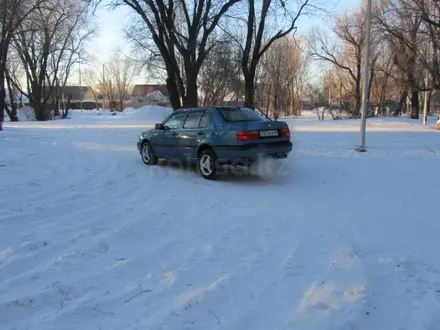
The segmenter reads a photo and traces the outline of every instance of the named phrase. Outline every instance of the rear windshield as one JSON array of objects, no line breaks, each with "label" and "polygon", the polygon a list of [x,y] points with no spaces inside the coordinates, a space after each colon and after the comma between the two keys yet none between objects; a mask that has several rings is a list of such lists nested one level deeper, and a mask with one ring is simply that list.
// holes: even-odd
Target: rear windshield
[{"label": "rear windshield", "polygon": [[256,121],[268,121],[267,118],[266,118],[256,111],[249,108],[245,108],[241,107],[243,108],[224,109],[220,109],[220,112],[226,121],[231,122]]}]

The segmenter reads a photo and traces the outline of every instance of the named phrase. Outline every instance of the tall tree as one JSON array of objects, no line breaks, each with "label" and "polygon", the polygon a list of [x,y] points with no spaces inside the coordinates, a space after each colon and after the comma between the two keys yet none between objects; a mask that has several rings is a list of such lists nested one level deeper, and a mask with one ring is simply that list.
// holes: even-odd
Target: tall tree
[{"label": "tall tree", "polygon": [[143,70],[148,76],[148,78],[158,81],[166,81],[167,73],[164,61],[151,35],[148,31],[145,23],[139,15],[135,15],[124,28],[125,39],[126,39],[131,47],[130,58],[137,62],[140,70]]},{"label": "tall tree", "polygon": [[101,89],[103,81],[102,82],[101,76],[102,78],[102,74],[99,70],[95,70],[92,68],[88,68],[84,73],[84,80],[85,84],[89,87],[99,111],[99,100],[103,97],[103,93]]},{"label": "tall tree", "polygon": [[421,12],[414,7],[411,0],[383,0],[380,2],[382,9],[379,14],[375,17],[376,25],[382,36],[388,40],[389,46],[392,50],[394,55],[393,58],[394,63],[400,72],[399,77],[400,83],[404,85],[402,98],[409,93],[411,101],[411,118],[418,119],[420,109],[419,94],[421,87],[421,76],[422,68],[420,60],[420,53],[426,53],[426,45],[422,42],[420,33],[422,26],[422,17]]},{"label": "tall tree", "polygon": [[[7,109],[6,96],[6,85],[5,87],[7,65],[8,55],[12,40],[19,27],[35,9],[39,7],[45,0],[2,0],[0,8],[0,26],[1,30],[0,35],[0,130],[2,130],[2,124],[4,120],[4,109]],[[10,112],[9,115],[12,120],[16,120],[18,118]]]},{"label": "tall tree", "polygon": [[377,51],[377,60],[374,69],[374,77],[371,81],[372,94],[371,97],[372,101],[377,104],[380,110],[380,114],[385,114],[385,101],[390,98],[394,98],[399,96],[398,93],[400,86],[397,87],[398,83],[397,79],[395,79],[396,69],[393,59],[394,55],[391,49],[386,42],[380,42]]},{"label": "tall tree", "polygon": [[363,46],[365,38],[365,16],[363,11],[351,12],[346,11],[341,15],[335,17],[331,30],[337,38],[334,42],[329,36],[317,29],[314,29],[310,38],[309,47],[309,54],[316,60],[329,63],[344,71],[347,75],[351,84],[350,89],[354,97],[354,104],[353,115],[356,116],[360,113],[362,90],[361,81],[363,55]]},{"label": "tall tree", "polygon": [[[154,43],[158,50],[164,62],[167,74],[167,85],[172,106],[176,109],[181,106],[179,98],[183,99],[183,106],[197,106],[198,100],[197,78],[201,67],[206,57],[213,48],[215,44],[210,37],[224,14],[235,4],[242,0],[229,0],[223,3],[210,0],[196,0],[191,3],[185,1],[143,0],[112,0],[115,6],[126,4],[142,19],[151,35]],[[183,59],[183,69],[185,80],[180,71],[178,58],[176,51]]]},{"label": "tall tree", "polygon": [[423,66],[429,73],[432,79],[431,86],[425,86],[425,89],[434,90],[432,89],[440,90],[440,59],[438,55],[440,51],[440,23],[439,19],[440,7],[440,2],[431,0],[411,0],[414,10],[420,13],[420,17],[422,22],[419,34],[421,34],[421,42],[425,44],[426,51],[422,48],[417,48],[420,61]]},{"label": "tall tree", "polygon": [[[309,0],[301,0],[297,8],[291,10],[284,0],[263,0],[259,1],[251,0],[247,0],[245,3],[247,7],[247,15],[245,33],[245,37],[243,41],[236,37],[237,42],[241,45],[242,53],[241,65],[245,81],[245,106],[252,108],[255,106],[255,88],[257,67],[262,57],[276,40],[280,39],[295,31],[297,22],[301,15],[306,14],[310,8],[316,9],[316,7],[311,5]],[[242,21],[241,15],[235,20]]]},{"label": "tall tree", "polygon": [[[92,32],[87,27],[89,2],[85,1],[65,0],[46,0],[43,6],[36,8],[27,21],[22,23],[19,30],[14,38],[15,42],[15,48],[25,70],[26,88],[20,85],[20,81],[15,81],[15,85],[21,93],[27,96],[35,112],[36,120],[47,120],[51,112],[56,107],[54,95],[54,89],[61,81],[66,82],[73,64],[79,59],[79,53],[84,51],[82,47]],[[49,101],[52,102],[49,107]]]},{"label": "tall tree", "polygon": [[306,84],[309,63],[304,52],[301,49],[301,38],[284,38],[274,42],[273,46],[266,52],[261,61],[261,73],[257,80],[257,94],[263,97],[256,97],[256,105],[260,108],[264,108],[266,113],[271,115],[276,118],[282,113],[288,115],[293,114],[298,115],[300,112],[300,101],[304,92],[303,88]]},{"label": "tall tree", "polygon": [[124,107],[124,103],[129,95],[131,84],[133,80],[137,68],[134,61],[122,55],[120,51],[115,51],[112,56],[107,66],[110,79],[113,81],[114,87],[114,93],[119,104],[122,111]]},{"label": "tall tree", "polygon": [[239,63],[239,58],[240,54],[231,42],[226,41],[217,44],[215,47],[207,57],[201,68],[199,76],[200,96],[200,104],[206,106],[222,104],[229,95],[229,100],[234,100],[237,96],[234,90],[233,85],[235,81],[240,75],[241,71]]}]

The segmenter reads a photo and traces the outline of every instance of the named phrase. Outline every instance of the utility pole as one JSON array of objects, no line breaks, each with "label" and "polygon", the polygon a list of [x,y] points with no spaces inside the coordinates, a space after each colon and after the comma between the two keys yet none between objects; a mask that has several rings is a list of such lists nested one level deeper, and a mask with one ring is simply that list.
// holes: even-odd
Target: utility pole
[{"label": "utility pole", "polygon": [[[427,117],[429,102],[429,92],[427,89],[424,93],[424,100],[423,119],[423,125],[427,125]],[[425,80],[425,88],[428,88],[429,80],[429,70],[427,70]]]},{"label": "utility pole", "polygon": [[103,111],[105,108],[105,94],[106,90],[105,79],[105,64],[103,64],[102,67],[102,77],[101,92],[103,104],[102,105]]},{"label": "utility pole", "polygon": [[360,142],[360,146],[356,150],[360,152],[364,152],[367,151],[365,144],[366,121],[366,117],[368,108],[369,72],[370,60],[370,50],[371,28],[371,15],[372,0],[368,0],[367,9],[366,32],[366,41],[364,67],[363,97],[362,112],[361,116],[360,135],[361,135]]},{"label": "utility pole", "polygon": [[80,98],[80,109],[81,113],[83,109],[82,103],[83,97],[83,92],[81,84],[82,84],[81,78],[82,80],[81,71],[81,57],[79,57],[79,82]]},{"label": "utility pole", "polygon": [[[424,93],[424,100],[423,121],[423,125],[427,125],[427,117],[429,102],[429,92],[427,89]],[[428,66],[429,64],[429,60],[431,57],[431,42],[432,41],[428,40],[428,47],[426,59],[427,61]],[[428,89],[429,83],[429,77],[430,73],[428,67],[426,70],[425,84],[425,88]],[[429,0],[428,2],[428,7],[429,9],[428,16],[431,16],[431,9],[431,4]]]}]

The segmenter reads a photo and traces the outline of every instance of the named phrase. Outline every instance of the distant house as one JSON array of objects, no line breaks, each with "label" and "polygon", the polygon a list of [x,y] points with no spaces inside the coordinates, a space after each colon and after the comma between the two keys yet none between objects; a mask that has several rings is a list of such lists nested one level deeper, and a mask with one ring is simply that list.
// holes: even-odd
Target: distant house
[{"label": "distant house", "polygon": [[170,106],[169,94],[166,85],[156,84],[139,84],[134,86],[131,99],[131,104],[134,108],[138,108],[147,105],[151,105]]},{"label": "distant house", "polygon": [[90,87],[84,86],[66,86],[64,87],[54,87],[52,90],[52,98],[54,101],[57,97],[60,102],[68,102],[70,103],[69,107],[72,109],[82,109],[86,110],[95,109],[101,105],[96,101],[94,92]]}]

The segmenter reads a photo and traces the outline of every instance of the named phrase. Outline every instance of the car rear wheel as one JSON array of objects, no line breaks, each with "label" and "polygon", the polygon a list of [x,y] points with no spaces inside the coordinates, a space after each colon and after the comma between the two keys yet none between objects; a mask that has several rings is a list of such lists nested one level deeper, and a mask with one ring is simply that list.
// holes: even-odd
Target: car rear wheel
[{"label": "car rear wheel", "polygon": [[143,161],[146,165],[154,165],[157,163],[157,159],[153,151],[149,142],[146,141],[142,144],[141,149],[141,157]]},{"label": "car rear wheel", "polygon": [[213,151],[206,149],[201,152],[198,158],[198,165],[199,171],[203,178],[211,180],[213,180],[217,178],[218,174],[216,162],[216,157]]}]

